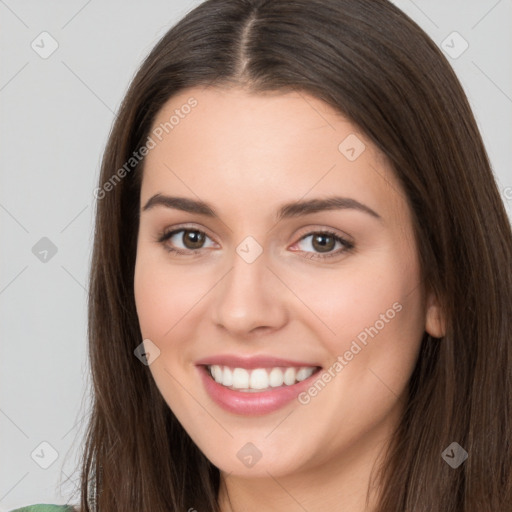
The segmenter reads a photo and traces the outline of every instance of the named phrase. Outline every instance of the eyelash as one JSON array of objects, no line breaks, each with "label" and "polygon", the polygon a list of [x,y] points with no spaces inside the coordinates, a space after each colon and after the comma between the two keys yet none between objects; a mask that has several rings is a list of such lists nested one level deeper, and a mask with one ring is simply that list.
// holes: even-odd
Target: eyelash
[{"label": "eyelash", "polygon": [[[315,256],[301,256],[307,259],[318,259],[322,260],[332,257],[338,256],[343,253],[349,252],[355,248],[354,244],[343,238],[331,231],[327,230],[320,230],[318,231],[313,231],[306,234],[299,239],[299,242],[312,235],[316,235],[321,234],[330,236],[336,241],[341,243],[344,247],[344,249],[339,249],[336,251],[322,254],[308,252],[306,253]],[[201,249],[190,249],[186,251],[172,247],[165,243],[174,235],[181,232],[194,232],[202,234],[209,238],[207,234],[202,230],[191,228],[182,227],[169,231],[165,231],[158,236],[157,242],[162,244],[169,253],[173,253],[180,256],[189,256],[194,255],[201,251]]]}]

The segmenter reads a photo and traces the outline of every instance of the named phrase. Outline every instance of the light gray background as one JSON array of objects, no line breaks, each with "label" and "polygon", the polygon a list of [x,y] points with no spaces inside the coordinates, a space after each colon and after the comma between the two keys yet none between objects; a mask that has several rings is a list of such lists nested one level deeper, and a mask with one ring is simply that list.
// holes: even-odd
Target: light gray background
[{"label": "light gray background", "polygon": [[[1,431],[0,512],[31,503],[64,503],[77,482],[78,474],[73,472],[87,413],[86,300],[87,273],[92,244],[94,194],[101,156],[115,112],[139,63],[163,34],[199,1],[154,0],[147,2],[113,0],[35,1],[0,0],[0,50],[1,158],[0,221],[2,227],[0,297],[2,340],[0,356],[1,372],[0,427]],[[470,46],[457,58],[448,57],[467,92],[488,150],[507,209],[512,218],[512,173],[510,169],[512,121],[512,30],[512,0],[395,0],[396,4],[419,23],[442,49],[459,54],[464,41],[451,33],[458,32]],[[58,251],[44,262],[33,254],[32,247],[44,236],[50,239]],[[45,60],[31,47],[33,41],[40,52],[51,49],[49,36],[39,36],[45,30],[58,42],[58,49]],[[51,463],[52,448],[40,443],[47,442],[59,455],[47,470],[39,466]]]}]

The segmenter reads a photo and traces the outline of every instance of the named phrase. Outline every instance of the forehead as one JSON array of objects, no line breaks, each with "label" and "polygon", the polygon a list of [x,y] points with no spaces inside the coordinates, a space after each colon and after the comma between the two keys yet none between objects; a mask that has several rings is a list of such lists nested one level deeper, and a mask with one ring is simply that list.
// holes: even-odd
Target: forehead
[{"label": "forehead", "polygon": [[404,209],[403,200],[399,185],[386,159],[360,130],[341,114],[319,99],[302,92],[285,92],[251,93],[236,88],[224,89],[208,87],[187,89],[172,97],[156,116],[150,134],[156,145],[146,156],[141,194],[143,201],[156,193],[180,194],[189,197],[198,196],[209,202],[233,207],[235,212],[241,208],[263,210],[262,198],[268,206],[302,198],[325,196],[334,194],[349,196],[366,203],[374,209]]}]

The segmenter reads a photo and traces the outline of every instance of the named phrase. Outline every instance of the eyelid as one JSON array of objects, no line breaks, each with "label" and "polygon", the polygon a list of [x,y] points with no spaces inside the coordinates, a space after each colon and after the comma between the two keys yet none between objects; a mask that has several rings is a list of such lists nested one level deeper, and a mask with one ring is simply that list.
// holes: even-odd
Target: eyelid
[{"label": "eyelid", "polygon": [[339,235],[337,231],[329,228],[318,228],[316,229],[311,229],[299,238],[293,245],[296,245],[305,239],[315,235],[322,234],[334,238],[335,242],[339,242],[342,247],[337,249],[338,250],[322,253],[322,252],[294,250],[292,251],[299,253],[299,256],[311,260],[316,260],[320,262],[329,260],[331,258],[338,258],[342,257],[347,253],[352,252],[355,248],[355,244],[352,240],[352,237]]},{"label": "eyelid", "polygon": [[[350,243],[354,243],[352,237],[346,233],[336,229],[319,225],[311,225],[301,229],[298,234],[299,240],[303,239],[304,237],[315,233],[324,232],[329,232],[336,235]],[[211,235],[208,229],[201,225],[193,223],[183,223],[172,227],[163,229],[161,234],[164,236],[173,232],[183,230],[196,230],[202,232],[218,244],[214,236]]]},{"label": "eyelid", "polygon": [[354,239],[347,233],[334,228],[328,227],[324,225],[310,225],[299,230],[298,236],[300,241],[307,236],[318,233],[330,233],[342,239],[351,244],[355,243]]},{"label": "eyelid", "polygon": [[[348,235],[333,228],[329,228],[317,226],[309,226],[304,229],[303,235],[297,235],[299,238],[291,245],[294,245],[311,236],[318,234],[324,234],[331,236],[344,247],[335,251],[325,253],[295,250],[293,252],[303,253],[310,255],[301,257],[311,259],[324,260],[331,257],[341,256],[355,248],[355,244],[352,238]],[[215,244],[219,245],[215,238],[211,236],[206,228],[190,223],[186,223],[164,229],[157,237],[156,241],[165,246],[166,250],[169,252],[185,256],[190,255],[194,255],[206,248],[192,249],[188,249],[172,248],[166,245],[166,241],[176,234],[182,231],[196,231],[202,233],[212,240]]]},{"label": "eyelid", "polygon": [[182,231],[196,231],[200,232],[204,234],[213,241],[217,244],[220,245],[205,227],[196,224],[190,223],[185,223],[183,224],[179,224],[168,228],[164,228],[158,236],[156,241],[163,241],[168,238],[172,234]]}]

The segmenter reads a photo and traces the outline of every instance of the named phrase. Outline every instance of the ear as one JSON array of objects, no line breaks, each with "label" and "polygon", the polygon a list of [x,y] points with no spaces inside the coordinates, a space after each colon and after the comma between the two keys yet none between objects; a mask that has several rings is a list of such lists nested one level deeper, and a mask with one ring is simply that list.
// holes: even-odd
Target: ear
[{"label": "ear", "polygon": [[433,292],[430,292],[427,297],[426,309],[425,328],[426,332],[435,338],[442,338],[446,333],[446,320],[442,309],[437,298]]}]

